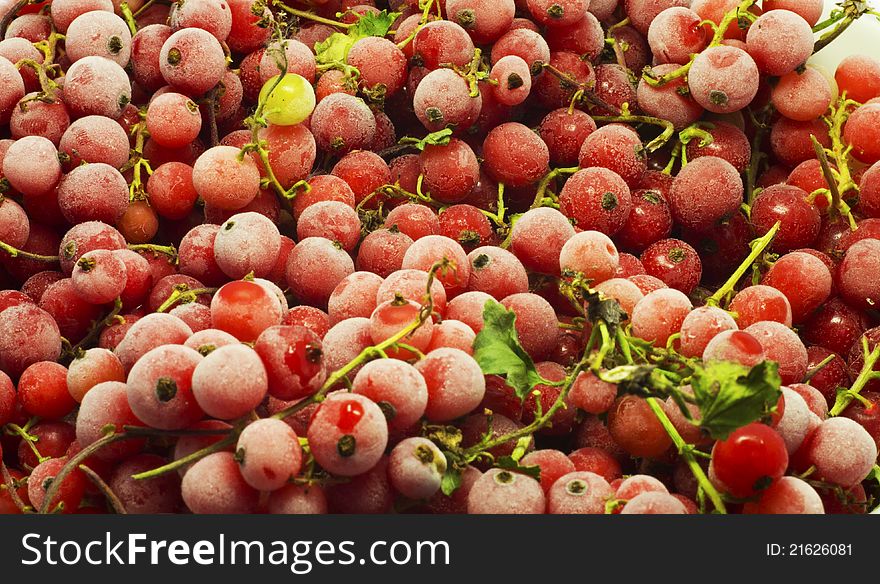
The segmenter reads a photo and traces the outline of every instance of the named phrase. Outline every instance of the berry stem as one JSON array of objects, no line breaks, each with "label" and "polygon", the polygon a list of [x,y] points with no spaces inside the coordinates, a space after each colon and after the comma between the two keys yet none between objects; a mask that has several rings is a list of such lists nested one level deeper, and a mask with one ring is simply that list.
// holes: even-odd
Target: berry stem
[{"label": "berry stem", "polygon": [[681,457],[685,460],[698,483],[700,488],[709,498],[718,513],[723,514],[727,513],[723,499],[706,475],[694,456],[692,447],[685,442],[674,426],[657,398],[650,397],[646,399],[649,406],[664,428],[678,450]]},{"label": "berry stem", "polygon": [[[726,33],[730,26],[739,19],[741,14],[746,12],[754,5],[756,0],[744,0],[737,7],[728,11],[717,26],[710,22],[713,26],[715,30],[714,36],[707,48],[718,46],[722,44]],[[688,63],[673,71],[660,77],[654,76],[650,67],[647,66],[642,76],[648,84],[657,87],[661,86],[674,80],[682,77],[686,77],[693,63],[694,59],[693,56]]]},{"label": "berry stem", "polygon": [[179,459],[158,468],[132,475],[132,478],[136,480],[147,480],[176,470],[216,452],[222,451],[229,446],[235,444],[241,431],[241,427],[230,431],[230,435],[221,440]]},{"label": "berry stem", "polygon": [[84,464],[80,464],[78,469],[86,475],[104,496],[116,514],[128,514],[124,505],[108,484],[94,471]]},{"label": "berry stem", "polygon": [[178,257],[176,248],[172,245],[165,246],[154,244],[128,244],[128,249],[138,252],[145,251],[150,251],[156,254],[162,254],[168,256],[176,264]]},{"label": "berry stem", "polygon": [[743,276],[747,273],[754,263],[764,252],[774,239],[780,228],[782,222],[776,222],[774,226],[762,237],[755,240],[750,244],[752,251],[721,288],[718,289],[713,295],[706,299],[706,304],[712,306],[719,307],[722,302],[734,289]]},{"label": "berry stem", "polygon": [[613,123],[621,122],[647,124],[658,126],[663,128],[663,132],[657,137],[645,145],[644,149],[648,152],[653,152],[664,146],[671,139],[675,132],[674,125],[669,121],[654,117],[639,115],[632,115],[625,105],[619,116],[593,116],[594,121]]},{"label": "berry stem", "polygon": [[835,28],[823,35],[815,42],[813,52],[814,54],[819,52],[840,36],[849,26],[864,14],[869,12],[870,8],[866,2],[862,0],[847,0],[840,5],[840,11],[835,15],[814,27],[814,33],[823,30],[836,23]]},{"label": "berry stem", "polygon": [[7,253],[13,258],[20,258],[43,262],[51,263],[58,262],[60,258],[57,256],[47,256],[35,254],[18,249],[0,241],[0,250],[1,250]]},{"label": "berry stem", "polygon": [[81,464],[90,456],[109,444],[130,438],[131,437],[123,433],[115,433],[115,427],[111,424],[104,428],[104,436],[83,449],[68,460],[53,479],[46,493],[43,501],[39,508],[38,513],[45,514],[50,512],[51,503],[56,497],[65,478],[76,468]]},{"label": "berry stem", "polygon": [[33,511],[31,507],[25,504],[19,496],[16,487],[15,480],[11,475],[4,462],[0,458],[0,476],[2,476],[3,482],[3,487],[9,491],[10,498],[22,514],[30,513]]},{"label": "berry stem", "polygon": [[115,322],[122,308],[122,303],[121,298],[117,297],[114,302],[113,308],[110,311],[103,319],[94,323],[85,337],[75,345],[68,350],[66,356],[73,358],[85,347],[89,345],[93,342],[98,339],[103,330]]},{"label": "berry stem", "polygon": [[132,36],[133,36],[137,33],[138,29],[137,23],[135,19],[135,16],[132,11],[127,2],[124,1],[119,4],[119,9],[122,15],[122,17],[126,23]]},{"label": "berry stem", "polygon": [[27,429],[22,428],[18,425],[14,423],[10,423],[6,425],[6,433],[10,435],[17,435],[25,442],[36,457],[39,463],[47,459],[39,451],[36,445],[38,437],[30,434]]},{"label": "berry stem", "polygon": [[862,347],[864,358],[864,364],[859,374],[851,388],[847,390],[838,392],[834,406],[829,412],[829,416],[837,416],[841,414],[860,393],[869,382],[880,377],[880,372],[874,371],[874,368],[880,358],[880,344],[869,350],[867,338],[862,336]]},{"label": "berry stem", "polygon": [[298,9],[290,7],[280,0],[274,0],[273,5],[292,15],[302,19],[310,20],[316,22],[328,25],[333,27],[347,29],[355,25],[333,20],[321,17],[308,11]]},{"label": "berry stem", "polygon": [[530,208],[533,209],[539,208],[543,206],[547,206],[545,201],[547,190],[551,182],[560,176],[570,175],[574,174],[581,169],[578,167],[570,167],[566,168],[559,168],[553,169],[540,180],[537,190],[535,200]]}]

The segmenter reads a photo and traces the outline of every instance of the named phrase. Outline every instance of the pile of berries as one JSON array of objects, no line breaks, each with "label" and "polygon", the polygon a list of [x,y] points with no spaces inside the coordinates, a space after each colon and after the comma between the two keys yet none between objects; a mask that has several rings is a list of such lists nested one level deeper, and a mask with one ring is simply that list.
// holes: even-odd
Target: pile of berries
[{"label": "pile of berries", "polygon": [[175,0],[23,0],[5,7],[0,30],[0,513],[866,513],[877,507],[880,486],[880,62],[874,55],[850,55],[832,72],[809,61],[869,9],[864,2],[846,0],[822,23],[824,0]]}]

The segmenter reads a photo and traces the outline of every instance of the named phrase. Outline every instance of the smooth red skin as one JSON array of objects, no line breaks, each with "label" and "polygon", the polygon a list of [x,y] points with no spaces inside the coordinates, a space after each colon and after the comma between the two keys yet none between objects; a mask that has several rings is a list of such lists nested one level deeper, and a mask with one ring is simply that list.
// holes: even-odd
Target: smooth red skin
[{"label": "smooth red skin", "polygon": [[[28,493],[27,494],[28,486],[26,479],[28,475],[16,469],[8,469],[11,477],[15,481],[20,485],[16,490],[19,497],[25,505],[29,504]],[[0,515],[8,515],[21,514],[22,512],[16,505],[7,489],[0,489]],[[0,449],[0,456],[2,456],[2,449]]]},{"label": "smooth red skin", "polygon": [[695,249],[683,241],[674,239],[665,239],[652,244],[641,254],[640,259],[648,274],[658,278],[665,282],[668,286],[688,294],[699,284],[702,274],[702,263]]},{"label": "smooth red skin", "polygon": [[880,219],[876,218],[869,218],[858,222],[856,232],[848,228],[843,229],[843,236],[840,238],[838,250],[845,253],[853,244],[864,239],[880,239]]},{"label": "smooth red skin", "polygon": [[33,416],[38,416],[45,419],[59,419],[65,416],[75,407],[76,403],[70,395],[67,389],[67,369],[61,364],[45,361],[30,365],[22,375],[18,385],[18,399],[24,410]]},{"label": "smooth red skin", "polygon": [[808,193],[797,187],[786,185],[774,185],[761,192],[753,205],[751,215],[758,236],[763,236],[772,228],[775,223],[780,222],[780,228],[771,245],[772,249],[778,253],[783,253],[812,245],[818,236],[821,226],[821,219],[818,209],[806,200]]},{"label": "smooth red skin", "polygon": [[474,47],[473,43],[465,30],[457,24],[449,21],[439,21],[433,23],[429,23],[421,28],[412,41],[413,56],[424,66],[430,69],[437,69],[444,63],[450,63],[464,67],[472,58]]},{"label": "smooth red skin", "polygon": [[804,324],[801,334],[805,342],[821,345],[839,354],[846,355],[855,342],[865,331],[865,318],[863,314],[846,304],[840,298],[834,297],[819,307]]},{"label": "smooth red skin", "polygon": [[810,379],[810,384],[823,394],[830,405],[835,402],[837,387],[850,386],[852,381],[847,364],[841,356],[819,345],[808,347],[808,371],[812,370],[828,357],[833,354],[834,358]]},{"label": "smooth red skin", "polygon": [[489,375],[485,377],[486,383],[486,390],[479,409],[488,409],[509,419],[517,422],[521,421],[523,413],[523,402],[516,394],[514,388],[508,385],[503,377],[496,375]]},{"label": "smooth red skin", "polygon": [[261,285],[246,281],[234,281],[223,286],[217,293],[211,303],[212,320],[214,328],[228,332],[243,342],[254,342],[265,329],[280,322],[280,304],[278,308],[278,321],[274,321],[272,312],[268,309],[271,303],[278,304],[278,300],[270,295]]},{"label": "smooth red skin", "polygon": [[600,65],[596,67],[596,96],[614,108],[597,107],[597,114],[606,115],[615,115],[615,109],[620,110],[624,103],[631,104],[637,103],[636,87],[632,82],[627,71],[617,63]]},{"label": "smooth red skin", "polygon": [[760,489],[756,482],[769,480],[771,484],[783,476],[788,465],[788,454],[783,440],[779,434],[768,426],[756,422],[735,431],[725,440],[716,442],[712,452],[712,463],[716,476],[733,496],[743,498],[754,496]]},{"label": "smooth red skin", "polygon": [[735,213],[729,222],[723,223],[710,232],[702,233],[685,232],[682,237],[697,250],[703,263],[703,277],[707,282],[718,283],[724,282],[749,253],[749,243],[754,237],[754,231],[748,221],[742,213]]},{"label": "smooth red skin", "polygon": [[669,236],[672,230],[673,224],[671,212],[664,196],[659,190],[641,189],[632,193],[632,209],[622,229],[616,234],[615,239],[619,246],[637,253],[641,253],[649,246]]},{"label": "smooth red skin", "polygon": [[21,291],[33,300],[33,302],[38,303],[48,286],[55,282],[64,278],[63,273],[56,271],[46,271],[40,272],[29,278],[22,284]]},{"label": "smooth red skin", "polygon": [[568,456],[569,460],[573,463],[577,472],[592,472],[599,475],[607,481],[611,482],[622,477],[623,473],[619,461],[610,453],[603,449],[591,447],[583,447],[571,452]]},{"label": "smooth red skin", "polygon": [[858,400],[853,401],[851,405],[841,414],[857,422],[866,429],[876,443],[880,446],[880,393],[873,391],[866,392],[862,391],[861,396],[873,405],[869,407]]},{"label": "smooth red skin", "polygon": [[305,305],[291,308],[284,316],[282,320],[282,325],[295,325],[302,326],[309,329],[322,339],[329,329],[330,325],[329,316],[323,310]]}]

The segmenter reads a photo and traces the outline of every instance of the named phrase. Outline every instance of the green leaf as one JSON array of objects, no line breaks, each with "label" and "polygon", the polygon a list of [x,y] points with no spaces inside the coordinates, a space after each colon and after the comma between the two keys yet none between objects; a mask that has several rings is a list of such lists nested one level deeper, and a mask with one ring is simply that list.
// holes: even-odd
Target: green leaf
[{"label": "green leaf", "polygon": [[362,38],[370,36],[385,37],[393,24],[402,13],[396,12],[389,12],[384,10],[378,13],[364,13],[358,20],[353,27],[349,28],[349,34],[355,34]]},{"label": "green leaf", "polygon": [[612,299],[601,299],[599,292],[593,292],[583,297],[587,304],[587,316],[591,323],[596,323],[603,320],[612,329],[618,326],[629,317],[616,300]]},{"label": "green leaf", "polygon": [[520,345],[515,327],[516,316],[514,312],[506,309],[499,303],[491,299],[484,305],[483,316],[484,325],[474,342],[474,357],[485,375],[506,375],[507,384],[513,388],[520,399],[524,400],[531,390],[542,381],[531,358]]},{"label": "green leaf", "polygon": [[462,484],[462,480],[461,473],[454,467],[450,465],[444,474],[441,479],[441,490],[447,497],[452,495]]},{"label": "green leaf", "polygon": [[778,366],[775,362],[766,361],[750,369],[738,364],[727,362],[710,362],[696,368],[691,380],[695,401],[700,411],[700,427],[707,431],[714,439],[725,440],[731,432],[770,414],[778,401],[780,394],[781,379],[778,372]]},{"label": "green leaf", "polygon": [[319,65],[340,62],[344,63],[348,53],[351,48],[358,39],[353,38],[348,35],[336,32],[332,34],[324,41],[315,43],[316,61]]},{"label": "green leaf", "polygon": [[345,33],[334,33],[324,41],[315,44],[316,62],[320,65],[335,63],[345,63],[349,50],[357,41],[370,36],[385,37],[400,13],[384,10],[377,14],[369,13],[365,14]]},{"label": "green leaf", "polygon": [[510,456],[497,458],[495,462],[495,467],[526,475],[538,480],[540,479],[540,466],[536,465],[525,466],[521,466],[517,460]]},{"label": "green leaf", "polygon": [[440,146],[449,144],[454,131],[450,128],[445,128],[445,129],[429,134],[424,138],[414,143],[413,146],[422,151],[428,146],[431,145]]}]

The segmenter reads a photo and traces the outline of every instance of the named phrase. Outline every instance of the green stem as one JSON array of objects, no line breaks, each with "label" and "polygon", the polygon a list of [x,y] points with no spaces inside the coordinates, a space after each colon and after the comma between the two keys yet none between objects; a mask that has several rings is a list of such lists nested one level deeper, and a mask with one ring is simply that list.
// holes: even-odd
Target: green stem
[{"label": "green stem", "polygon": [[240,429],[235,429],[225,438],[179,459],[155,469],[132,475],[132,478],[136,480],[147,480],[179,469],[189,464],[197,461],[209,455],[223,450],[229,446],[235,444],[240,433]]},{"label": "green stem", "polygon": [[81,464],[78,469],[85,474],[105,497],[115,513],[120,514],[128,514],[124,505],[108,484],[94,471],[86,465]]},{"label": "green stem", "polygon": [[283,2],[279,0],[275,0],[273,4],[287,13],[298,17],[304,19],[328,25],[334,27],[346,29],[351,28],[353,24],[344,23],[321,17],[308,11],[293,8],[287,5]]},{"label": "green stem", "polygon": [[869,382],[880,377],[880,372],[874,371],[874,368],[880,358],[880,344],[876,345],[873,350],[869,351],[866,338],[862,336],[862,345],[864,357],[864,364],[859,375],[849,390],[838,393],[834,406],[829,412],[829,416],[831,417],[840,415],[860,393]]},{"label": "green stem", "polygon": [[56,497],[65,478],[84,461],[90,456],[98,451],[105,446],[117,441],[131,438],[125,434],[116,433],[114,427],[110,425],[104,436],[80,451],[68,460],[51,482],[44,499],[38,511],[41,515],[50,512],[52,502]]},{"label": "green stem", "polygon": [[557,168],[552,170],[542,178],[538,185],[535,199],[530,209],[535,209],[544,206],[544,198],[545,200],[547,190],[551,182],[560,176],[574,174],[581,169],[578,167],[570,167],[566,168]]},{"label": "green stem", "polygon": [[657,398],[651,397],[646,399],[649,406],[662,425],[692,472],[700,487],[710,499],[717,512],[723,514],[727,513],[724,501],[699,464],[692,452],[692,447],[685,442],[674,426]]},{"label": "green stem", "polygon": [[132,36],[136,34],[138,29],[134,14],[132,12],[127,2],[122,1],[119,6],[119,9],[122,14],[122,16],[128,27]]},{"label": "green stem", "polygon": [[[713,37],[707,48],[709,48],[721,45],[724,39],[725,35],[731,24],[738,20],[740,13],[746,12],[754,5],[756,0],[745,0],[736,7],[727,12],[718,25],[714,27],[715,32]],[[660,77],[656,77],[651,73],[651,69],[647,68],[643,74],[643,78],[650,85],[657,87],[686,76],[691,68],[694,59],[692,58],[688,63],[673,71]]]},{"label": "green stem", "polygon": [[848,0],[841,5],[843,17],[831,18],[820,24],[814,28],[814,32],[825,29],[832,24],[837,23],[834,29],[824,34],[815,42],[813,52],[815,54],[822,50],[840,36],[856,20],[869,11],[869,6],[862,0]]},{"label": "green stem", "polygon": [[18,495],[14,479],[9,472],[4,462],[0,458],[0,475],[2,477],[5,488],[9,491],[10,498],[22,514],[24,514],[32,512],[32,508],[24,503],[22,499]]},{"label": "green stem", "polygon": [[57,256],[47,256],[30,253],[13,247],[1,241],[0,242],[0,250],[1,250],[7,253],[13,258],[19,257],[36,261],[51,263],[58,262],[60,258]]},{"label": "green stem", "polygon": [[751,268],[752,264],[761,256],[774,239],[780,228],[782,222],[776,222],[776,224],[762,237],[753,241],[750,245],[752,250],[749,255],[725,283],[725,284],[706,300],[707,305],[718,307],[726,296],[733,291],[736,285]]},{"label": "green stem", "polygon": [[131,244],[127,246],[130,250],[138,252],[143,251],[150,251],[154,253],[166,255],[176,263],[178,258],[177,250],[173,245],[165,246],[154,244]]},{"label": "green stem", "polygon": [[662,134],[644,146],[648,152],[653,152],[662,147],[671,139],[675,132],[674,125],[669,121],[654,117],[639,115],[632,115],[627,111],[623,111],[620,116],[593,116],[593,119],[598,122],[606,122],[613,123],[617,122],[632,123],[640,123],[658,126],[663,128]]}]

